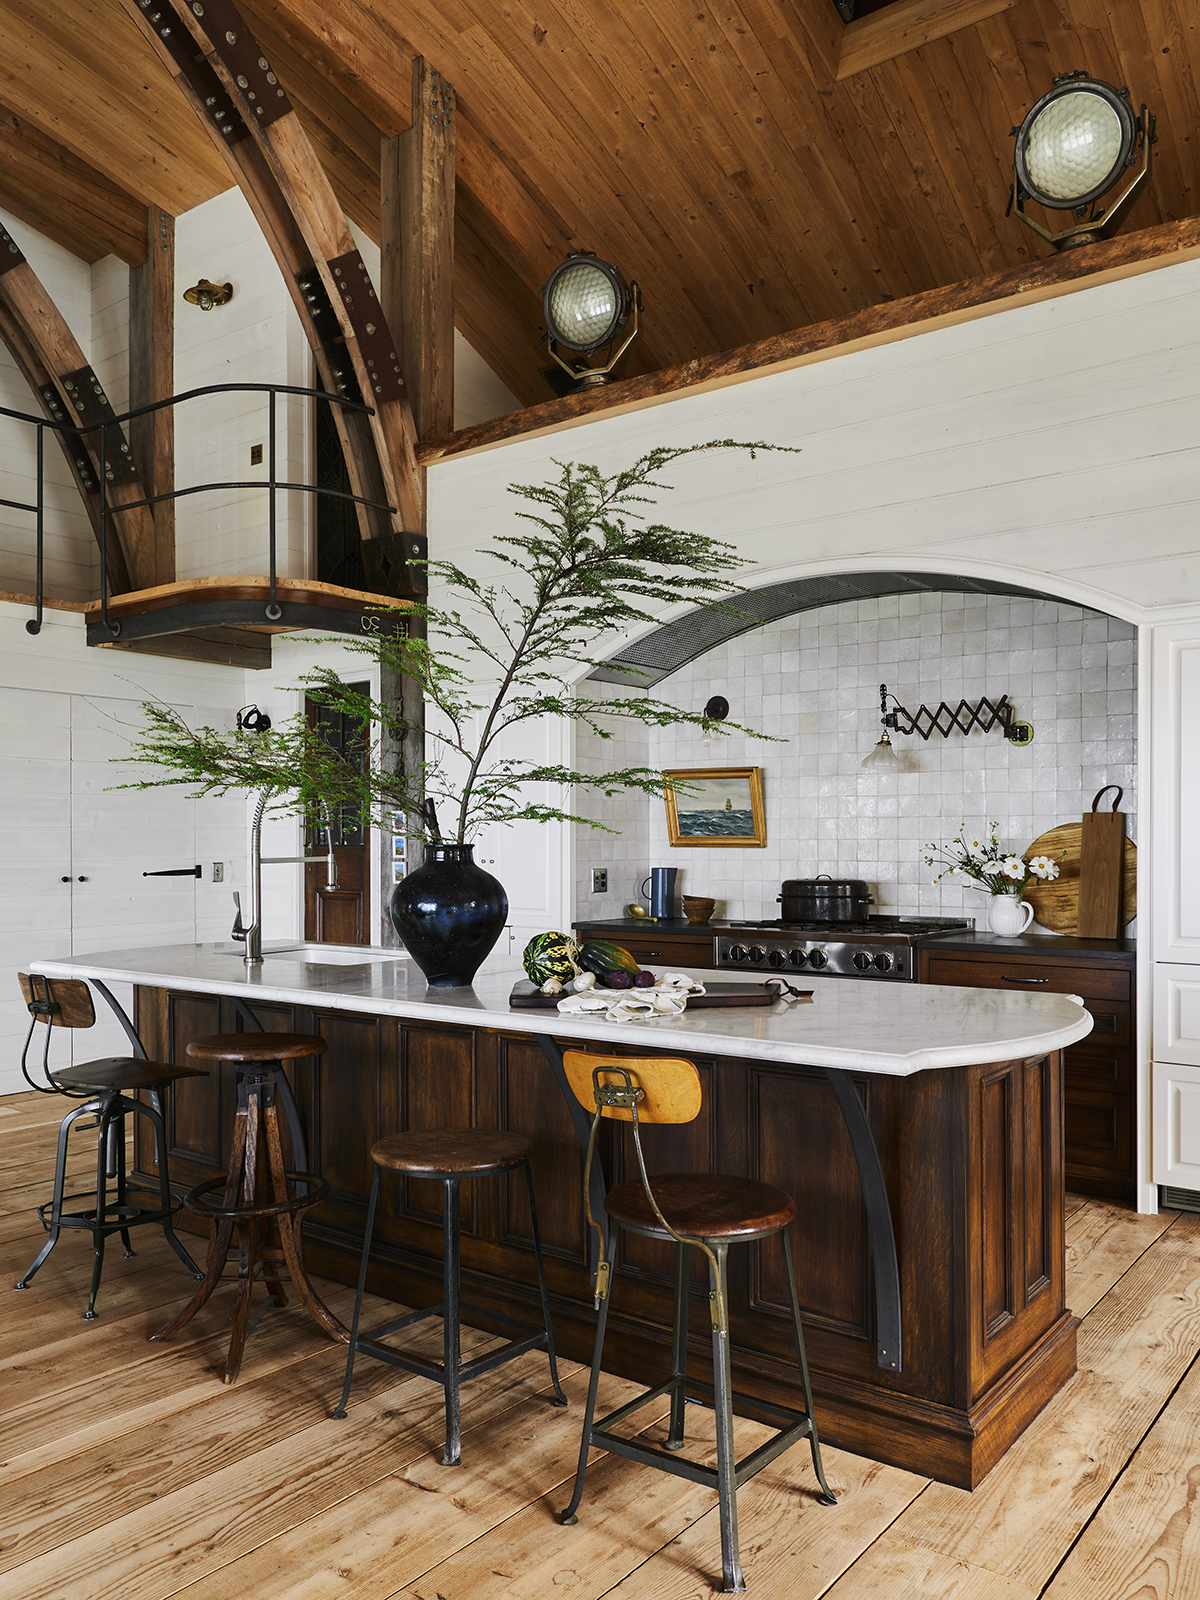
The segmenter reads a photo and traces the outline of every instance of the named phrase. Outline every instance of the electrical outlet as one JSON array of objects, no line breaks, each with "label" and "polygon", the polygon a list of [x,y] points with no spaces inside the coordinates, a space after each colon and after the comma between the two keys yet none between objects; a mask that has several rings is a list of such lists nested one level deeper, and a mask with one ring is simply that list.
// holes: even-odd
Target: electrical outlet
[{"label": "electrical outlet", "polygon": [[263,445],[261,443],[250,446],[250,465],[258,465],[263,463]]},{"label": "electrical outlet", "polygon": [[212,876],[211,881],[214,883],[220,883],[224,881],[224,861],[212,862]]},{"label": "electrical outlet", "polygon": [[607,869],[592,868],[592,893],[607,893],[608,887],[608,874]]}]

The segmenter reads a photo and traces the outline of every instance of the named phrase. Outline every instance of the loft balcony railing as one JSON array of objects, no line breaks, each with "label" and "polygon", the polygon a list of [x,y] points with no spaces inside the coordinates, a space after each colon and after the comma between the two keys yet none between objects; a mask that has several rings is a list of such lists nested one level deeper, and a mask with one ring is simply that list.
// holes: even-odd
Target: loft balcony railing
[{"label": "loft balcony railing", "polygon": [[[278,494],[291,491],[337,500],[394,516],[397,510],[386,502],[365,498],[336,487],[279,479],[277,469],[277,404],[279,395],[319,401],[370,417],[374,408],[354,399],[320,390],[290,385],[259,383],[230,383],[203,386],[96,422],[79,424],[45,418],[0,406],[0,415],[36,429],[36,498],[34,504],[0,497],[0,506],[32,514],[35,519],[36,557],[35,618],[26,622],[26,630],[35,636],[42,628],[44,603],[45,481],[45,436],[48,431],[83,444],[91,439],[98,472],[84,451],[78,463],[85,489],[90,478],[98,479],[100,574],[99,628],[89,627],[89,644],[95,631],[120,640],[130,621],[111,617],[109,575],[109,517],[165,502],[216,491],[254,490],[267,492],[268,572],[267,596],[259,617],[246,612],[255,610],[255,602],[240,602],[235,615],[215,616],[193,612],[190,621],[168,628],[160,625],[167,620],[160,611],[157,632],[186,631],[188,626],[212,626],[230,622],[242,626],[287,626],[278,593],[277,556]],[[118,466],[132,463],[123,427],[133,420],[210,395],[260,393],[268,395],[266,477],[205,482],[113,505],[108,494]],[[301,625],[315,625],[310,606],[295,620]],[[143,635],[156,629],[153,623],[137,629]],[[412,554],[424,554],[414,541]]]}]

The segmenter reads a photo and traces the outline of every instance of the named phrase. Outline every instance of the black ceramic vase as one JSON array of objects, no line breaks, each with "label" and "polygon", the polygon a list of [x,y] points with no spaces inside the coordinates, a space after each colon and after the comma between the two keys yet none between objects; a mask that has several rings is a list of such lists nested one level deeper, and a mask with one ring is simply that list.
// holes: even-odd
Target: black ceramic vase
[{"label": "black ceramic vase", "polygon": [[427,843],[424,864],[397,884],[391,897],[390,914],[398,935],[432,987],[469,987],[477,970],[497,942],[508,915],[508,899],[500,882],[473,861],[473,845],[452,843]]}]

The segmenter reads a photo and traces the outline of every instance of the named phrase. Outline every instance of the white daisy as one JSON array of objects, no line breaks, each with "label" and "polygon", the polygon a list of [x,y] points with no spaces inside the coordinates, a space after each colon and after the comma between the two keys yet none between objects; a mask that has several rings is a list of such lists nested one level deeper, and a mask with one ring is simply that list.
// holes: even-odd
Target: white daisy
[{"label": "white daisy", "polygon": [[1029,869],[1035,876],[1044,881],[1051,881],[1059,877],[1059,866],[1047,856],[1042,855],[1032,858],[1029,863]]},{"label": "white daisy", "polygon": [[1014,855],[1010,855],[1002,860],[1000,864],[1000,871],[1007,877],[1015,881],[1025,878],[1026,873],[1025,863],[1021,857]]}]

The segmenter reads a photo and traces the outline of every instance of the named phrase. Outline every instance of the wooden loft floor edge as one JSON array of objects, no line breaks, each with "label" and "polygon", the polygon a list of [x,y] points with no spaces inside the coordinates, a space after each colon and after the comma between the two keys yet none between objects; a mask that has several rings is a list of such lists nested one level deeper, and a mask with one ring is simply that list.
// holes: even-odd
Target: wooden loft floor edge
[{"label": "wooden loft floor edge", "polygon": [[491,449],[519,437],[532,437],[576,426],[600,415],[614,415],[669,401],[681,394],[717,388],[913,336],[939,327],[985,317],[1026,304],[1075,292],[1200,257],[1200,218],[1186,218],[1030,263],[866,308],[846,317],[807,326],[748,345],[652,373],[545,402],[417,445],[417,459],[424,467],[451,457]]}]

